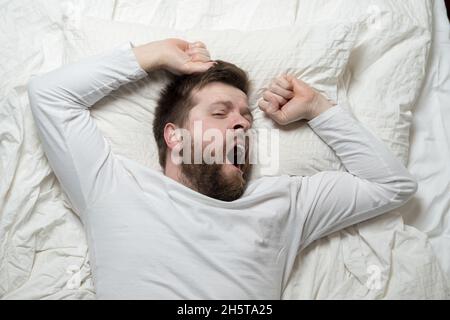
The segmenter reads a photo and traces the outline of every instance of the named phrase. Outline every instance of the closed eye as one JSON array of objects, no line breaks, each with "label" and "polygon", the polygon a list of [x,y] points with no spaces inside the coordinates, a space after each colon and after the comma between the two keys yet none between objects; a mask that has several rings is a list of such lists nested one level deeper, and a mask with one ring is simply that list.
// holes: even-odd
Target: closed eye
[{"label": "closed eye", "polygon": [[214,116],[225,116],[226,114],[226,112],[224,111],[216,111],[218,112],[214,112],[213,115]]}]

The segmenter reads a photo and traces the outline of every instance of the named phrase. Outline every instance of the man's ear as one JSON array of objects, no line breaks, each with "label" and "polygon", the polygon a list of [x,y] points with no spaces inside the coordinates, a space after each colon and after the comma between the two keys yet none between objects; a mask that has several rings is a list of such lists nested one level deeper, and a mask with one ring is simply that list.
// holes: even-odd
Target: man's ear
[{"label": "man's ear", "polygon": [[178,129],[176,125],[172,123],[167,123],[164,128],[164,138],[168,149],[171,150],[175,149],[181,143],[181,139],[177,133],[177,129]]}]

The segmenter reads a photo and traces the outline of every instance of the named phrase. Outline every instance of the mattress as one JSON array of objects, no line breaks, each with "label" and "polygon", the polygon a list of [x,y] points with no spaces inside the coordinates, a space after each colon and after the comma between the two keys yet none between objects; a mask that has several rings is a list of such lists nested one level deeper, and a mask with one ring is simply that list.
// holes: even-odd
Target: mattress
[{"label": "mattress", "polygon": [[[80,221],[73,213],[45,159],[29,111],[25,88],[31,74],[50,70],[62,64],[65,19],[76,16],[91,16],[99,18],[157,24],[168,23],[167,16],[173,1],[157,2],[113,0],[75,1],[70,0],[6,1],[1,1],[0,38],[2,45],[0,58],[0,144],[0,297],[6,299],[95,299],[95,291],[92,284],[85,235]],[[332,237],[324,240],[322,244],[311,249],[310,257],[298,267],[283,298],[447,298],[450,275],[450,166],[450,124],[450,48],[449,25],[445,13],[443,0],[432,1],[433,39],[427,74],[414,114],[411,135],[409,169],[418,178],[419,190],[415,197],[392,217],[358,238],[371,243],[372,255],[397,257],[396,263],[386,264],[401,269],[391,276],[384,292],[372,296],[362,289],[352,293],[352,289],[368,287],[357,283],[370,281],[378,270],[361,270],[362,274],[369,272],[369,278],[358,278],[359,247],[352,241],[354,234],[350,231],[336,239]],[[183,20],[168,21],[175,27],[182,28],[201,26],[256,28],[265,27],[271,23],[283,24],[294,23],[299,20],[325,17],[327,9],[319,10],[319,5],[303,1],[286,1],[271,13],[269,1],[249,2],[242,17],[226,17],[225,5],[220,1],[186,1],[176,9],[182,11],[188,7],[197,6],[198,12],[209,12],[209,15],[192,15]],[[419,24],[427,24],[416,11],[415,1],[403,2],[396,7]],[[383,242],[383,231],[399,228],[389,234],[405,242],[391,250]],[[336,254],[336,261],[341,261],[340,252],[346,255],[348,264],[321,266],[327,252]],[[351,9],[334,5],[333,17],[342,20]],[[426,263],[420,263],[413,241],[420,241]],[[275,21],[251,19],[244,20],[246,15],[257,17],[263,13],[272,14]],[[407,265],[420,266],[420,270],[407,269]],[[414,278],[417,274],[428,275],[418,279]],[[333,273],[334,266],[343,272]],[[320,0],[320,4],[332,5],[324,0]]]}]

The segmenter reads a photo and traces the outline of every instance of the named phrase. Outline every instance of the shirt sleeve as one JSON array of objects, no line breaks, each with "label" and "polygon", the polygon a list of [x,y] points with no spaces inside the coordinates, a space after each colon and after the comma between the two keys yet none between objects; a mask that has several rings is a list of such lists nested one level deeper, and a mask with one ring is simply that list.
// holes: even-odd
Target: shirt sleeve
[{"label": "shirt sleeve", "polygon": [[342,162],[348,172],[322,172],[310,177],[291,177],[298,184],[296,204],[302,226],[299,250],[304,248],[315,240],[341,229],[374,217],[398,207],[407,201],[417,191],[417,183],[407,170],[386,147],[383,142],[375,137],[345,110],[340,106],[335,106],[309,122],[310,126],[319,137],[333,149]]},{"label": "shirt sleeve", "polygon": [[112,91],[127,83],[141,79],[148,74],[139,65],[133,52],[131,44],[126,44],[108,53],[83,60],[77,64],[68,65],[47,74],[32,78],[28,87],[28,91],[31,109],[44,150],[50,165],[69,199],[75,211],[81,214],[84,209],[113,183],[114,171],[118,165],[118,161],[114,157],[110,147],[91,117],[89,108]]}]

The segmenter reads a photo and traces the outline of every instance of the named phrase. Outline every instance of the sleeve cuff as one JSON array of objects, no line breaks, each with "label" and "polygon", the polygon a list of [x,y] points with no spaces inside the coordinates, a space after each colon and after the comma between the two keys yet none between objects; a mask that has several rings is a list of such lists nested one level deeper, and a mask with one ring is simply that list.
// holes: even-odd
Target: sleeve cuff
[{"label": "sleeve cuff", "polygon": [[122,50],[124,59],[125,59],[132,69],[133,77],[136,80],[138,80],[148,76],[147,72],[143,69],[142,68],[138,62],[136,56],[133,51],[134,45],[132,42],[129,42],[124,44],[119,48]]}]

